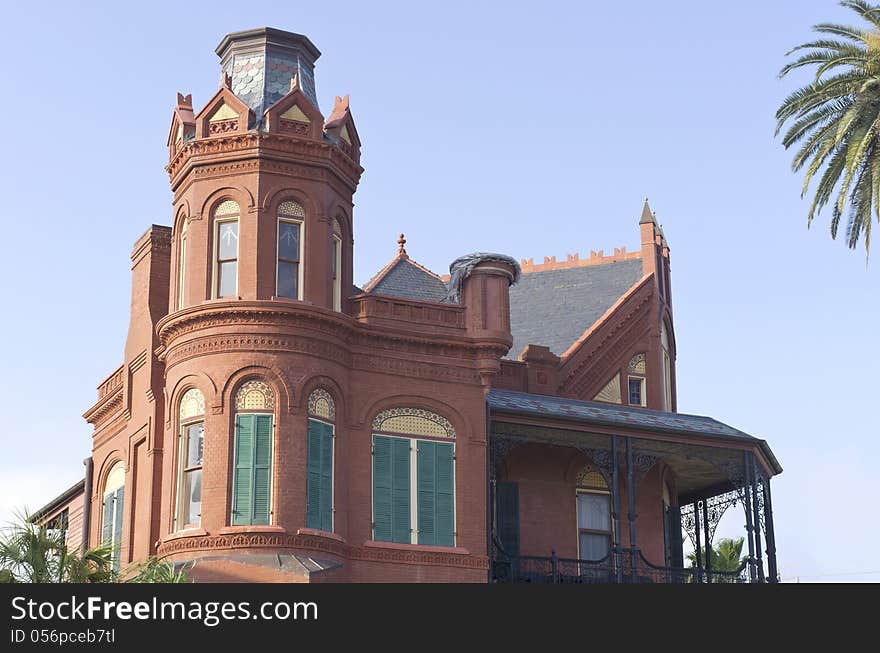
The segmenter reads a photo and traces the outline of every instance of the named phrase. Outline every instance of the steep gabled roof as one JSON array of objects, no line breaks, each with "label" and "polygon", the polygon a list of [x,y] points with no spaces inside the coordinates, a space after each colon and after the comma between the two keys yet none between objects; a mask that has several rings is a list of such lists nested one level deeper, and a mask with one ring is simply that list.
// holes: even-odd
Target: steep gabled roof
[{"label": "steep gabled roof", "polygon": [[535,272],[525,272],[518,283],[510,288],[511,329],[514,342],[507,357],[516,360],[527,344],[547,345],[554,354],[561,356],[588,329],[631,287],[641,279],[643,273],[642,262],[640,257],[595,265],[579,266]]}]

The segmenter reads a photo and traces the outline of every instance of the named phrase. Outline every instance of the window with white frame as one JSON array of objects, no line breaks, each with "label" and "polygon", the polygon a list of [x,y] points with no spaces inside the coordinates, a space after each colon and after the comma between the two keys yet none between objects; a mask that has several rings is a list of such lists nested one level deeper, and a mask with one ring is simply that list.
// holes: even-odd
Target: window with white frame
[{"label": "window with white frame", "polygon": [[628,401],[629,405],[640,406],[646,406],[646,366],[644,353],[638,353],[630,361],[628,367],[628,382],[627,386],[628,392]]},{"label": "window with white frame", "polygon": [[337,311],[342,311],[342,243],[341,228],[338,220],[334,219],[333,224],[333,234],[331,240],[331,275],[332,293],[333,309]]},{"label": "window with white frame", "polygon": [[120,568],[121,554],[121,541],[123,530],[124,491],[125,479],[125,470],[124,465],[121,461],[114,464],[107,476],[104,488],[102,510],[102,531],[101,544],[110,548],[112,555],[113,567],[117,572]]},{"label": "window with white frame", "polygon": [[397,408],[384,411],[373,420],[373,540],[412,544],[447,546],[455,546],[455,432],[448,420],[432,412],[413,408]]},{"label": "window with white frame", "polygon": [[670,355],[669,336],[665,321],[661,323],[661,350],[663,369],[663,374],[662,378],[663,386],[663,399],[664,401],[663,410],[671,412],[673,408],[672,393],[671,357]]},{"label": "window with white frame", "polygon": [[239,205],[234,201],[228,200],[221,203],[214,212],[215,226],[215,275],[214,296],[218,298],[238,296],[238,261],[239,239]]},{"label": "window with white frame", "polygon": [[184,393],[181,399],[179,411],[179,454],[176,529],[194,528],[200,526],[203,452],[204,444],[204,422],[205,402],[202,393],[196,388],[191,388]]},{"label": "window with white frame", "polygon": [[305,211],[301,205],[293,201],[285,201],[279,206],[277,226],[277,263],[276,296],[294,299],[302,299],[302,234],[305,215]]},{"label": "window with white frame", "polygon": [[185,307],[185,274],[186,256],[187,234],[187,221],[185,217],[181,221],[181,228],[178,246],[178,285],[177,308],[179,310]]},{"label": "window with white frame", "polygon": [[606,480],[598,470],[589,466],[578,476],[576,496],[578,537],[578,558],[582,560],[597,561],[607,558],[610,552],[611,542],[611,525],[610,496]]}]

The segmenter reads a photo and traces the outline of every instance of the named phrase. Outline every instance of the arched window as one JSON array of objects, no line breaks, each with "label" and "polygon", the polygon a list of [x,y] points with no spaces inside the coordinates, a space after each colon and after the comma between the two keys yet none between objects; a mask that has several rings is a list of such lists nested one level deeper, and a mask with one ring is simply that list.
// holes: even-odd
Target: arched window
[{"label": "arched window", "polygon": [[303,207],[295,201],[285,201],[280,206],[278,212],[277,241],[277,283],[276,296],[294,299],[302,299],[302,271],[301,267],[302,255],[302,236],[305,214]]},{"label": "arched window", "polygon": [[663,381],[663,399],[664,401],[663,410],[668,411],[673,411],[672,390],[671,359],[669,337],[665,321],[661,322],[661,351],[663,370],[662,383]]},{"label": "arched window", "polygon": [[103,495],[102,518],[102,532],[101,543],[111,549],[114,569],[118,571],[120,567],[124,498],[125,472],[124,464],[120,461],[113,465],[106,478]]},{"label": "arched window", "polygon": [[628,367],[628,404],[638,406],[646,406],[646,365],[644,353],[638,353],[630,361]]},{"label": "arched window", "polygon": [[585,468],[578,477],[576,493],[578,537],[578,559],[595,561],[604,559],[610,554],[611,540],[611,520],[609,488],[603,475],[592,466]]},{"label": "arched window", "polygon": [[215,228],[215,273],[214,296],[218,298],[227,297],[236,297],[238,293],[238,273],[239,219],[240,209],[237,201],[227,200],[218,205],[214,212]]},{"label": "arched window", "polygon": [[200,390],[192,388],[184,393],[180,401],[179,414],[179,456],[176,529],[200,526],[201,513],[201,489],[203,456],[205,400]]},{"label": "arched window", "polygon": [[381,412],[373,421],[373,540],[430,545],[455,546],[455,430],[447,419],[430,411],[416,408],[396,408]]},{"label": "arched window", "polygon": [[178,284],[177,309],[180,310],[185,307],[185,272],[186,256],[187,234],[187,219],[184,217],[181,221],[181,228],[178,246]]},{"label": "arched window", "polygon": [[306,527],[333,532],[334,492],[333,484],[335,428],[336,414],[335,403],[331,395],[326,390],[318,388],[310,394],[308,404],[307,498]]},{"label": "arched window", "polygon": [[244,525],[269,524],[271,512],[271,478],[275,397],[273,390],[267,383],[257,380],[252,380],[243,384],[235,394],[235,432],[232,504],[232,525]]},{"label": "arched window", "polygon": [[340,224],[338,220],[334,218],[333,223],[333,234],[331,240],[331,275],[332,293],[333,309],[337,311],[342,311],[342,233]]}]

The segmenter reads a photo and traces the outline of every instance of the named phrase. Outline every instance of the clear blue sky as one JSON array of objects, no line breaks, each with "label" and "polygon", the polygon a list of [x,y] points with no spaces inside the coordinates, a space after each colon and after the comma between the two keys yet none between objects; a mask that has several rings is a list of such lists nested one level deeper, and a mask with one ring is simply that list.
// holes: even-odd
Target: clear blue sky
[{"label": "clear blue sky", "polygon": [[[410,256],[441,273],[456,256],[474,250],[500,251],[523,258],[639,245],[637,219],[647,194],[671,245],[680,411],[713,416],[769,441],[786,470],[773,486],[781,571],[785,577],[880,580],[880,575],[841,575],[880,570],[874,546],[880,534],[874,514],[880,434],[875,417],[880,240],[872,263],[827,235],[827,217],[807,230],[799,178],[790,172],[790,157],[773,137],[775,108],[794,82],[775,79],[786,49],[809,38],[812,23],[851,18],[831,0],[627,2],[248,3],[219,1],[208,3],[58,3],[49,11],[39,3],[13,3],[4,10],[4,77],[0,90],[6,125],[0,171],[3,254],[0,258],[0,287],[6,303],[0,330],[4,348],[0,386],[7,405],[0,470],[0,521],[22,502],[35,508],[78,479],[90,447],[90,429],[80,415],[96,400],[95,385],[120,364],[128,317],[131,245],[150,223],[171,224],[165,142],[176,92],[192,93],[197,111],[218,87],[219,67],[214,48],[226,32],[267,25],[307,34],[323,53],[316,67],[317,93],[326,114],[334,95],[348,93],[362,140],[365,171],[355,202],[355,281],[364,282],[393,256],[397,232],[406,231]],[[739,533],[742,511],[726,516],[721,534]]]}]

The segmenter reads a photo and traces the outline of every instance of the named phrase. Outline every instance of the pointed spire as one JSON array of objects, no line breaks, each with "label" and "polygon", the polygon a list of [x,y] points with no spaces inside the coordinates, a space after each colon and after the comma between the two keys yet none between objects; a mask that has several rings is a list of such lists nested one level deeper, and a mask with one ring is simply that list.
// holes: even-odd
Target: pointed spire
[{"label": "pointed spire", "polygon": [[640,224],[652,223],[656,223],[655,217],[650,208],[648,199],[646,196],[645,202],[639,223]]},{"label": "pointed spire", "polygon": [[397,241],[399,248],[397,253],[399,257],[408,257],[407,253],[405,249],[406,240],[403,233],[401,233]]}]

